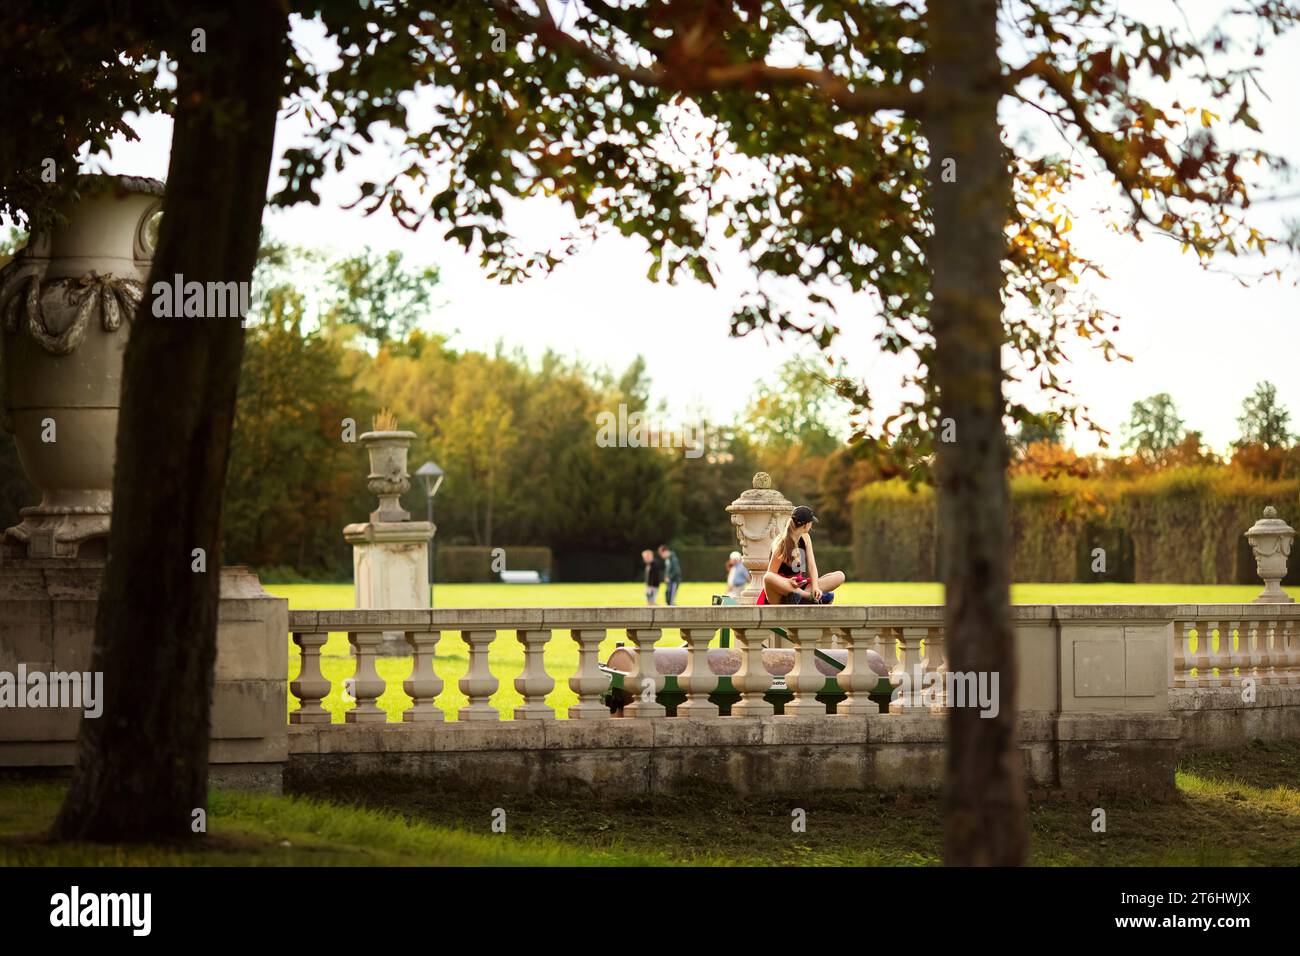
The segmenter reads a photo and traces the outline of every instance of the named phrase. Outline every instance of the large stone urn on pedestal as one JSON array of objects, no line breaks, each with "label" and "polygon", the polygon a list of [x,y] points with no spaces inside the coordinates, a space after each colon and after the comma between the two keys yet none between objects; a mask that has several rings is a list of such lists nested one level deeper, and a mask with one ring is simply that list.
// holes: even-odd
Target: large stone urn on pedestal
[{"label": "large stone urn on pedestal", "polygon": [[[0,422],[14,437],[23,470],[42,497],[37,505],[22,509],[20,523],[0,534],[0,672],[52,675],[80,675],[92,662],[110,519],[123,356],[153,256],[164,186],[156,180],[116,176],[88,176],[78,179],[79,199],[60,210],[63,223],[31,238],[27,247],[0,272],[0,332],[3,349],[3,393]],[[210,719],[209,780],[217,785],[279,790],[287,755],[285,635],[288,627],[287,601],[266,594],[254,573],[243,567],[222,567]],[[0,718],[0,766],[13,773],[67,773],[75,763],[83,710],[65,707],[5,710]],[[166,679],[145,669],[135,676],[142,688]],[[149,587],[150,567],[140,567],[137,586]]]},{"label": "large stone urn on pedestal", "polygon": [[37,236],[0,274],[0,328],[3,332],[3,413],[0,423],[13,434],[23,469],[42,496],[38,504],[21,510],[22,522],[3,533],[4,554],[9,557],[102,559],[106,553],[123,357],[130,328],[150,266],[164,186],[158,180],[113,176],[85,176],[78,182],[81,198],[61,210],[65,223]]},{"label": "large stone urn on pedestal", "polygon": [[[371,513],[369,522],[345,526],[344,537],[354,550],[354,587],[356,607],[360,609],[416,609],[431,607],[428,574],[428,547],[436,529],[430,522],[410,521],[410,514],[401,507],[400,496],[410,488],[407,461],[410,443],[416,436],[414,432],[391,430],[366,432],[359,439],[368,451],[370,466],[368,489],[379,498],[379,507]],[[389,655],[410,653],[402,633],[386,633],[378,653]]]},{"label": "large stone urn on pedestal", "polygon": [[771,476],[763,471],[754,475],[751,488],[745,491],[726,508],[735,527],[743,562],[750,575],[749,581],[738,602],[746,606],[755,604],[763,586],[763,577],[770,559],[772,543],[784,527],[784,523],[790,516],[795,506],[781,493],[772,487]]},{"label": "large stone urn on pedestal", "polygon": [[1288,559],[1295,534],[1294,530],[1281,519],[1273,505],[1264,509],[1262,518],[1245,533],[1256,559],[1257,571],[1266,584],[1264,590],[1252,603],[1295,603],[1293,599],[1281,589],[1280,582],[1286,576]]}]

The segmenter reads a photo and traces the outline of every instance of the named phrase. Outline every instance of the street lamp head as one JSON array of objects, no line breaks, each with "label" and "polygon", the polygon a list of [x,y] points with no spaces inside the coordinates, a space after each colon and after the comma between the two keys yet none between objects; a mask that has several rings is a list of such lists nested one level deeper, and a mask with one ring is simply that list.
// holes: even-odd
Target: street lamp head
[{"label": "street lamp head", "polygon": [[423,480],[427,495],[430,499],[436,494],[445,474],[444,470],[430,459],[422,465],[414,473]]}]

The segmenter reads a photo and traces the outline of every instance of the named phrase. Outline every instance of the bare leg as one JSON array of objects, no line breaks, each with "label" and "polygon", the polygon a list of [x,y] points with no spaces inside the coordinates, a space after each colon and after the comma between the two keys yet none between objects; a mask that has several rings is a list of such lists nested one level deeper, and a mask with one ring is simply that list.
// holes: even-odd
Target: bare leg
[{"label": "bare leg", "polygon": [[784,596],[793,592],[796,588],[792,580],[769,570],[764,576],[764,588],[768,603],[773,604],[779,604]]},{"label": "bare leg", "polygon": [[841,571],[832,571],[818,577],[817,586],[822,592],[829,592],[834,590],[845,582],[845,574]]}]

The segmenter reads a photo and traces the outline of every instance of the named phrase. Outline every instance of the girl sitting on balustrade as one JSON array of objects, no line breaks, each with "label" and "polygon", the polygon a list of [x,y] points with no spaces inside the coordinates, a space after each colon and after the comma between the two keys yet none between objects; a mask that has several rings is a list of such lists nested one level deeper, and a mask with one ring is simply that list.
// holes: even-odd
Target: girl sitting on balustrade
[{"label": "girl sitting on balustrade", "polygon": [[782,534],[773,543],[771,557],[764,578],[764,588],[758,599],[757,604],[795,604],[812,603],[831,604],[834,598],[833,590],[846,580],[842,571],[833,571],[819,576],[810,535],[812,524],[818,521],[810,507],[800,506],[795,508]]}]

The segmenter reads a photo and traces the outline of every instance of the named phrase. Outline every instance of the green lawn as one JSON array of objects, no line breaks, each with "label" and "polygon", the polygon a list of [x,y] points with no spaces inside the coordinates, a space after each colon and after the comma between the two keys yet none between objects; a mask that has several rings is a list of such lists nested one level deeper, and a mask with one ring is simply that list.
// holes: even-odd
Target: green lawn
[{"label": "green lawn", "polygon": [[[490,799],[435,791],[426,784],[371,778],[364,789],[343,782],[322,797],[374,807],[389,807],[439,826],[478,829],[490,806],[504,804],[520,836],[544,835],[574,847],[662,853],[676,864],[876,866],[880,865],[934,865],[940,861],[942,825],[941,801],[936,797],[878,792],[809,794],[806,798],[743,798],[727,791],[701,791],[669,796],[631,796],[607,801],[529,796]],[[1182,759],[1177,772],[1177,798],[1166,803],[1131,797],[1030,802],[1031,864],[1042,866],[1298,866],[1300,854],[1300,742],[1261,744]],[[792,808],[806,810],[806,833],[791,832]],[[1092,831],[1095,807],[1106,812],[1106,833]]]},{"label": "green lawn", "polygon": [[552,838],[534,837],[516,839],[508,834],[491,834],[489,826],[456,829],[432,825],[381,809],[363,809],[302,797],[281,797],[213,791],[208,804],[208,834],[191,845],[134,847],[87,844],[50,844],[41,838],[57,814],[66,786],[61,783],[0,783],[0,866],[48,865],[53,866],[196,866],[269,865],[273,866],[438,865],[506,866],[653,865],[665,862],[658,854],[570,846]]},{"label": "green lawn", "polygon": [[[807,798],[743,798],[728,792],[702,790],[670,796],[630,796],[599,801],[586,797],[493,796],[435,789],[428,784],[375,776],[362,789],[347,781],[304,798],[253,796],[215,791],[210,801],[210,833],[194,848],[52,845],[35,838],[55,819],[63,784],[0,783],[0,865],[685,865],[932,865],[939,862],[942,822],[939,799],[928,795],[900,796],[883,792],[810,794]],[[1164,804],[1134,798],[1030,803],[1031,863],[1043,866],[1300,866],[1300,743],[1263,744],[1183,758],[1177,773],[1178,798]],[[506,810],[507,834],[490,833],[491,814],[498,806]],[[792,832],[791,810],[806,810],[807,832]],[[1106,811],[1106,833],[1093,832],[1093,809]]]},{"label": "green lawn", "polygon": [[[524,585],[480,584],[437,585],[434,598],[438,607],[636,606],[641,603],[640,585],[631,582]],[[1259,586],[1080,584],[1022,584],[1013,586],[1014,603],[1246,603],[1260,591]],[[886,605],[941,603],[943,587],[936,583],[849,583],[841,587],[837,603]],[[490,701],[507,720],[522,700],[512,683],[523,667],[522,648],[504,632],[490,650],[490,664],[501,685]],[[438,701],[449,719],[468,701],[457,685],[469,665],[459,634],[447,631],[440,642],[436,667],[446,686]],[[354,607],[352,584],[265,585],[270,593],[288,599],[290,609],[334,609]],[[546,701],[562,715],[577,699],[566,683],[577,667],[576,644],[558,633],[545,651],[546,666],[557,685]],[[339,723],[352,704],[341,699],[341,681],[356,671],[344,633],[334,633],[323,649],[322,671],[336,686],[323,703]],[[410,658],[381,658],[378,672],[389,681],[389,689],[379,702],[395,722],[411,700],[399,687],[411,670]],[[721,590],[718,584],[703,582],[684,583],[679,593],[679,604],[709,604],[711,595]],[[300,669],[300,651],[289,643],[289,676],[296,679]],[[614,634],[601,646],[602,661],[624,635]],[[676,631],[665,631],[660,646],[676,646],[681,642]],[[298,709],[298,701],[291,696],[289,711]]]}]

